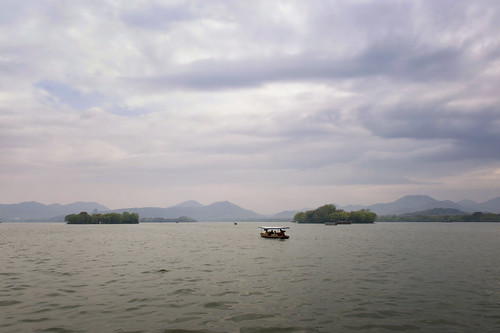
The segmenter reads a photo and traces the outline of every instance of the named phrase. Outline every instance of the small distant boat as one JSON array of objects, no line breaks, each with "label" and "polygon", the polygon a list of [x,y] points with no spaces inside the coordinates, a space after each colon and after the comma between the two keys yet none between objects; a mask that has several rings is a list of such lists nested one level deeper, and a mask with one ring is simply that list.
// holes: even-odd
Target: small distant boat
[{"label": "small distant boat", "polygon": [[260,233],[260,236],[264,238],[287,239],[289,238],[289,236],[285,234],[285,230],[290,228],[288,227],[269,227],[261,226],[259,227],[263,232]]},{"label": "small distant boat", "polygon": [[325,225],[328,226],[332,226],[333,224],[333,226],[337,225],[337,222],[326,222]]},{"label": "small distant boat", "polygon": [[350,224],[352,223],[349,221],[338,221],[336,222],[337,226],[339,224],[347,224],[345,225]]}]

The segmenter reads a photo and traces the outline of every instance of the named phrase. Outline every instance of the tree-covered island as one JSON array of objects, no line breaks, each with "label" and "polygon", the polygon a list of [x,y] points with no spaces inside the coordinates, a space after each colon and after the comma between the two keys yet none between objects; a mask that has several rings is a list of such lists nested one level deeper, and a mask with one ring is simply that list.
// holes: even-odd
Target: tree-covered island
[{"label": "tree-covered island", "polygon": [[122,214],[117,213],[95,214],[90,215],[86,212],[81,212],[78,214],[70,214],[65,216],[65,221],[68,224],[139,224],[139,215],[136,213],[123,212]]},{"label": "tree-covered island", "polygon": [[360,223],[374,223],[376,219],[377,215],[371,211],[363,209],[358,211],[347,212],[341,209],[337,209],[334,204],[326,204],[314,210],[309,210],[305,212],[300,212],[296,213],[293,219],[294,222],[303,223],[325,223],[330,222],[337,223],[341,222]]}]

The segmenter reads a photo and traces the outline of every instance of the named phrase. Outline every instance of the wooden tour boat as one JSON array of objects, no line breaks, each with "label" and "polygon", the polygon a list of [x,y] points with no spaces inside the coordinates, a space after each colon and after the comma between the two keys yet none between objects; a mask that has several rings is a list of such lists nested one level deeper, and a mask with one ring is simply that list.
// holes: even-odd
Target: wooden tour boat
[{"label": "wooden tour boat", "polygon": [[270,227],[260,226],[262,227],[258,227],[264,231],[260,233],[260,236],[264,238],[286,239],[290,238],[289,237],[289,236],[285,234],[285,230],[290,228],[288,227]]}]

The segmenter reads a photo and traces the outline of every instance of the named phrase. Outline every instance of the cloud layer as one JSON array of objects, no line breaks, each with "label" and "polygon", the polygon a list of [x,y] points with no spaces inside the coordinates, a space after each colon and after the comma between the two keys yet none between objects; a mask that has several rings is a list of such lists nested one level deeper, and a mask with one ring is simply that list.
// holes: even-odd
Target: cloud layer
[{"label": "cloud layer", "polygon": [[0,184],[3,190],[0,199],[4,203],[32,200],[47,202],[98,201],[111,207],[151,205],[168,206],[190,198],[206,203],[226,199],[260,212],[316,206],[328,202],[365,204],[394,199],[406,194],[427,194],[444,199],[468,199],[485,200],[500,195],[500,97],[497,90],[500,85],[500,5],[495,1],[382,1],[136,1],[129,3],[111,1],[29,2],[0,3]]}]

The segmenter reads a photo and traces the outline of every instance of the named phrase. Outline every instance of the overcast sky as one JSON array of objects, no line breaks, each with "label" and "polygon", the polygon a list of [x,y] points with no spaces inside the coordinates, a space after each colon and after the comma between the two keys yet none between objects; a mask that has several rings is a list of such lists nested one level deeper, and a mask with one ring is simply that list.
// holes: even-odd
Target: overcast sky
[{"label": "overcast sky", "polygon": [[191,199],[205,204],[226,200],[263,214],[326,204],[368,204],[392,201],[409,194],[424,194],[439,199],[484,201],[500,195],[500,2],[496,0],[459,0],[223,1],[121,1],[93,0],[51,1],[0,1],[0,204],[35,200],[46,204],[93,200],[111,208],[143,206],[167,207]]}]

